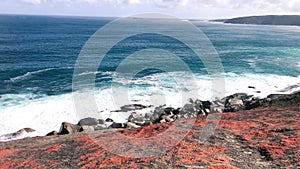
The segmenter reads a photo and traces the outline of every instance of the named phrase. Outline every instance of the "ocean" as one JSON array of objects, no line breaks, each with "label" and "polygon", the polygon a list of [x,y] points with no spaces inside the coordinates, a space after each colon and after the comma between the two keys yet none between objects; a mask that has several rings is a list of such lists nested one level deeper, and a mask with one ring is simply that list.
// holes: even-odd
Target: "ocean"
[{"label": "ocean", "polygon": [[[72,84],[74,67],[82,48],[91,36],[100,28],[114,20],[113,18],[64,17],[60,16],[36,16],[0,15],[0,22],[0,135],[16,131],[25,127],[30,127],[38,131],[41,136],[53,130],[58,130],[61,123],[65,121],[73,123],[77,123],[79,119],[73,102],[73,94],[81,91],[73,91]],[[277,93],[288,93],[300,89],[300,27],[292,26],[269,26],[224,24],[200,21],[190,21],[207,36],[219,54],[224,71],[226,95],[243,92],[265,98],[268,94]],[[109,54],[109,59],[103,59],[101,65],[97,71],[80,73],[83,78],[92,74],[96,76],[95,86],[86,86],[86,91],[93,88],[99,113],[104,117],[119,116],[110,112],[119,108],[110,96],[115,93],[111,89],[112,85],[119,87],[129,87],[128,100],[132,103],[150,104],[159,105],[160,102],[151,102],[150,97],[165,97],[166,106],[178,107],[187,101],[177,99],[178,94],[185,92],[198,92],[199,99],[206,100],[212,100],[210,78],[203,63],[193,60],[189,53],[185,54],[183,61],[193,70],[198,88],[191,89],[178,87],[172,77],[177,76],[182,78],[184,82],[188,84],[190,79],[186,78],[186,72],[182,71],[165,72],[157,69],[147,69],[139,73],[129,81],[123,78],[121,74],[115,71],[119,63],[125,54],[136,48],[144,49],[148,47],[162,47],[176,53],[180,49],[185,49],[184,45],[166,37],[146,34],[120,42]],[[132,67],[152,59],[149,54],[128,65]],[[168,64],[173,64],[172,60],[164,61]],[[119,121],[126,120],[121,118],[115,117]]]}]

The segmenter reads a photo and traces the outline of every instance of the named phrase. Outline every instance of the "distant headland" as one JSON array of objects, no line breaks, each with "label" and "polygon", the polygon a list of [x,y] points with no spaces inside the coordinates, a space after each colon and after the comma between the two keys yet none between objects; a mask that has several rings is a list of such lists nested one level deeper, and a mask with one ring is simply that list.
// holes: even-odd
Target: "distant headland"
[{"label": "distant headland", "polygon": [[264,16],[254,16],[240,17],[229,19],[224,19],[210,20],[214,22],[219,22],[235,24],[247,24],[266,25],[283,25],[296,26],[300,26],[300,15],[268,15]]}]

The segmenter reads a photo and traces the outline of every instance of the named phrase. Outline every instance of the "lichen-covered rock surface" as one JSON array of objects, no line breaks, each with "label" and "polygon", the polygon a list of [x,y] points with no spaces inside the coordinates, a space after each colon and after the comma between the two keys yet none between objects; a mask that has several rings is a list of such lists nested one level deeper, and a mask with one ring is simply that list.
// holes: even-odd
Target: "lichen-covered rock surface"
[{"label": "lichen-covered rock surface", "polygon": [[[120,156],[111,152],[105,147],[95,143],[90,136],[95,135],[103,136],[108,135],[113,140],[119,140],[111,133],[116,132],[134,138],[148,138],[164,132],[177,122],[159,123],[131,130],[119,129],[100,130],[92,132],[88,134],[84,132],[66,135],[57,135],[45,137],[27,138],[20,140],[5,142],[0,143],[0,168],[99,168],[296,168],[300,166],[300,103],[284,107],[272,106],[237,112],[230,112],[222,113],[222,118],[219,122],[215,130],[214,134],[203,143],[199,142],[199,137],[203,131],[202,130],[207,121],[207,116],[202,115],[198,115],[196,122],[194,124],[195,119],[180,119],[186,124],[194,125],[188,133],[180,142],[169,150],[159,156],[142,158],[132,158]],[[188,125],[177,125],[167,134],[177,133],[185,128]],[[145,144],[140,144],[140,149],[146,152],[149,147]],[[117,148],[125,150],[127,145],[120,145],[116,144]],[[168,143],[168,140],[161,140],[162,143]],[[129,148],[128,153],[137,153],[132,151]],[[156,145],[152,148],[159,148],[159,144]],[[112,141],[109,145],[113,145]]]}]

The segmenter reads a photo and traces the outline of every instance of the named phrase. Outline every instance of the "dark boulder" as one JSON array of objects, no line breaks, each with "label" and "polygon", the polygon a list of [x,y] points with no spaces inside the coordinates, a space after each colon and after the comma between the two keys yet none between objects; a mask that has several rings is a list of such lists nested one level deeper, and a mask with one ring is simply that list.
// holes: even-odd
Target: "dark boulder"
[{"label": "dark boulder", "polygon": [[100,123],[99,122],[96,118],[91,118],[89,117],[87,118],[81,119],[78,123],[77,125],[82,126],[95,126]]},{"label": "dark boulder", "polygon": [[98,124],[105,124],[105,121],[102,119],[98,119]]},{"label": "dark boulder", "polygon": [[128,117],[128,121],[136,124],[141,125],[144,123],[144,118],[140,115],[135,112],[134,112]]},{"label": "dark boulder", "polygon": [[225,108],[223,107],[225,107],[224,100],[226,99],[221,99],[223,100],[216,100],[211,102],[210,109],[209,110],[213,112],[223,112]]},{"label": "dark boulder", "polygon": [[56,131],[51,131],[53,132],[49,132],[49,133],[45,135],[48,136],[58,135],[58,132]]},{"label": "dark boulder", "polygon": [[126,128],[127,126],[127,125],[123,123],[118,123],[114,122],[108,127],[111,128]]},{"label": "dark boulder", "polygon": [[60,130],[58,134],[62,135],[65,134],[71,134],[79,132],[83,129],[81,129],[81,126],[80,126],[66,122],[63,122],[61,126]]},{"label": "dark boulder", "polygon": [[208,109],[210,109],[210,107],[212,103],[209,101],[202,101],[203,108]]},{"label": "dark boulder", "polygon": [[108,118],[104,121],[107,122],[114,122],[114,120],[110,118]]},{"label": "dark boulder", "polygon": [[130,111],[139,110],[151,107],[152,106],[147,106],[140,104],[132,104],[128,105],[125,105],[121,107],[120,106],[121,110],[118,111],[126,112]]},{"label": "dark boulder", "polygon": [[245,93],[238,93],[225,97],[226,98],[222,100],[225,100],[224,109],[225,112],[233,112],[243,110],[245,110],[244,100],[248,98],[248,95]]},{"label": "dark boulder", "polygon": [[174,110],[174,108],[170,107],[168,107],[164,109],[164,113],[167,115],[172,115]]},{"label": "dark boulder", "polygon": [[151,118],[151,113],[145,113],[144,118],[148,120]]},{"label": "dark boulder", "polygon": [[248,100],[244,102],[245,109],[248,110],[260,107],[261,105],[262,107],[262,103],[260,99],[254,97],[250,100]]},{"label": "dark boulder", "polygon": [[176,108],[178,109],[175,109],[171,112],[175,115],[178,115],[180,112],[180,108]]},{"label": "dark boulder", "polygon": [[274,106],[272,105],[276,106],[280,106],[283,107],[293,105],[299,103],[300,103],[300,91],[297,91],[290,94],[278,95],[270,95],[267,97],[271,99],[269,103],[266,104],[268,104]]}]

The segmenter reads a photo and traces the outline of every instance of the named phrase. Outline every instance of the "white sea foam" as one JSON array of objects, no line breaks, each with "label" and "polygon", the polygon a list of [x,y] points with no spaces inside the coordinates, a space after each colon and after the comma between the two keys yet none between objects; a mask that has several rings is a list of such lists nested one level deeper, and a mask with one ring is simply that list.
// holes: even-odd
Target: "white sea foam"
[{"label": "white sea foam", "polygon": [[33,75],[48,71],[58,69],[70,69],[73,67],[64,67],[62,68],[48,68],[34,71],[25,73],[25,74],[11,78],[10,77],[10,82],[14,82],[26,79]]},{"label": "white sea foam", "polygon": [[39,70],[36,71],[28,72],[22,75],[12,78],[10,78],[10,81],[14,82],[20,80],[25,79],[31,76],[31,75],[40,73],[55,69],[56,68],[48,68]]},{"label": "white sea foam", "polygon": [[[127,99],[129,103],[138,103],[146,105],[153,105],[155,106],[163,104],[174,107],[180,107],[188,100],[182,100],[182,94],[198,93],[198,98],[205,100],[212,100],[212,90],[211,77],[207,76],[197,76],[196,81],[197,87],[189,86],[189,84],[193,82],[189,79],[182,79],[182,85],[174,82],[170,77],[163,73],[149,76],[136,80],[131,80],[127,81],[123,79],[115,79],[120,81],[121,86],[117,86],[116,89],[121,88],[127,88],[127,85],[133,85],[128,90],[128,95],[124,96],[117,92],[109,88],[95,89],[94,93],[97,109],[93,114],[86,116],[92,116],[105,119],[109,117],[118,122],[125,122],[130,113],[110,112],[119,109],[122,103],[116,103],[117,98]],[[14,132],[26,127],[34,128],[37,131],[33,135],[44,135],[53,130],[59,130],[60,126],[62,122],[68,122],[76,124],[83,115],[77,116],[73,100],[73,95],[85,91],[75,91],[77,92],[55,96],[47,96],[42,98],[24,99],[19,100],[16,98],[26,98],[29,96],[15,95],[2,95],[0,100],[10,99],[12,103],[0,106],[0,135]],[[253,74],[247,74],[239,75],[232,73],[225,73],[226,88],[225,95],[228,95],[240,92],[244,92],[261,97],[265,97],[269,94],[274,93],[289,93],[300,89],[300,85],[295,85],[300,83],[300,77],[294,77],[273,75]],[[170,74],[174,76],[186,77],[183,72]],[[85,97],[78,102],[81,104],[89,104]],[[148,84],[148,87],[133,86],[137,84]],[[151,110],[146,108],[138,113],[145,113]],[[247,87],[252,85],[255,89]],[[19,102],[18,104],[13,104],[13,102]],[[292,89],[288,87],[293,86]]]},{"label": "white sea foam", "polygon": [[93,72],[84,72],[79,74],[79,76],[89,75],[94,74],[94,75],[102,73],[103,72],[97,71]]}]

